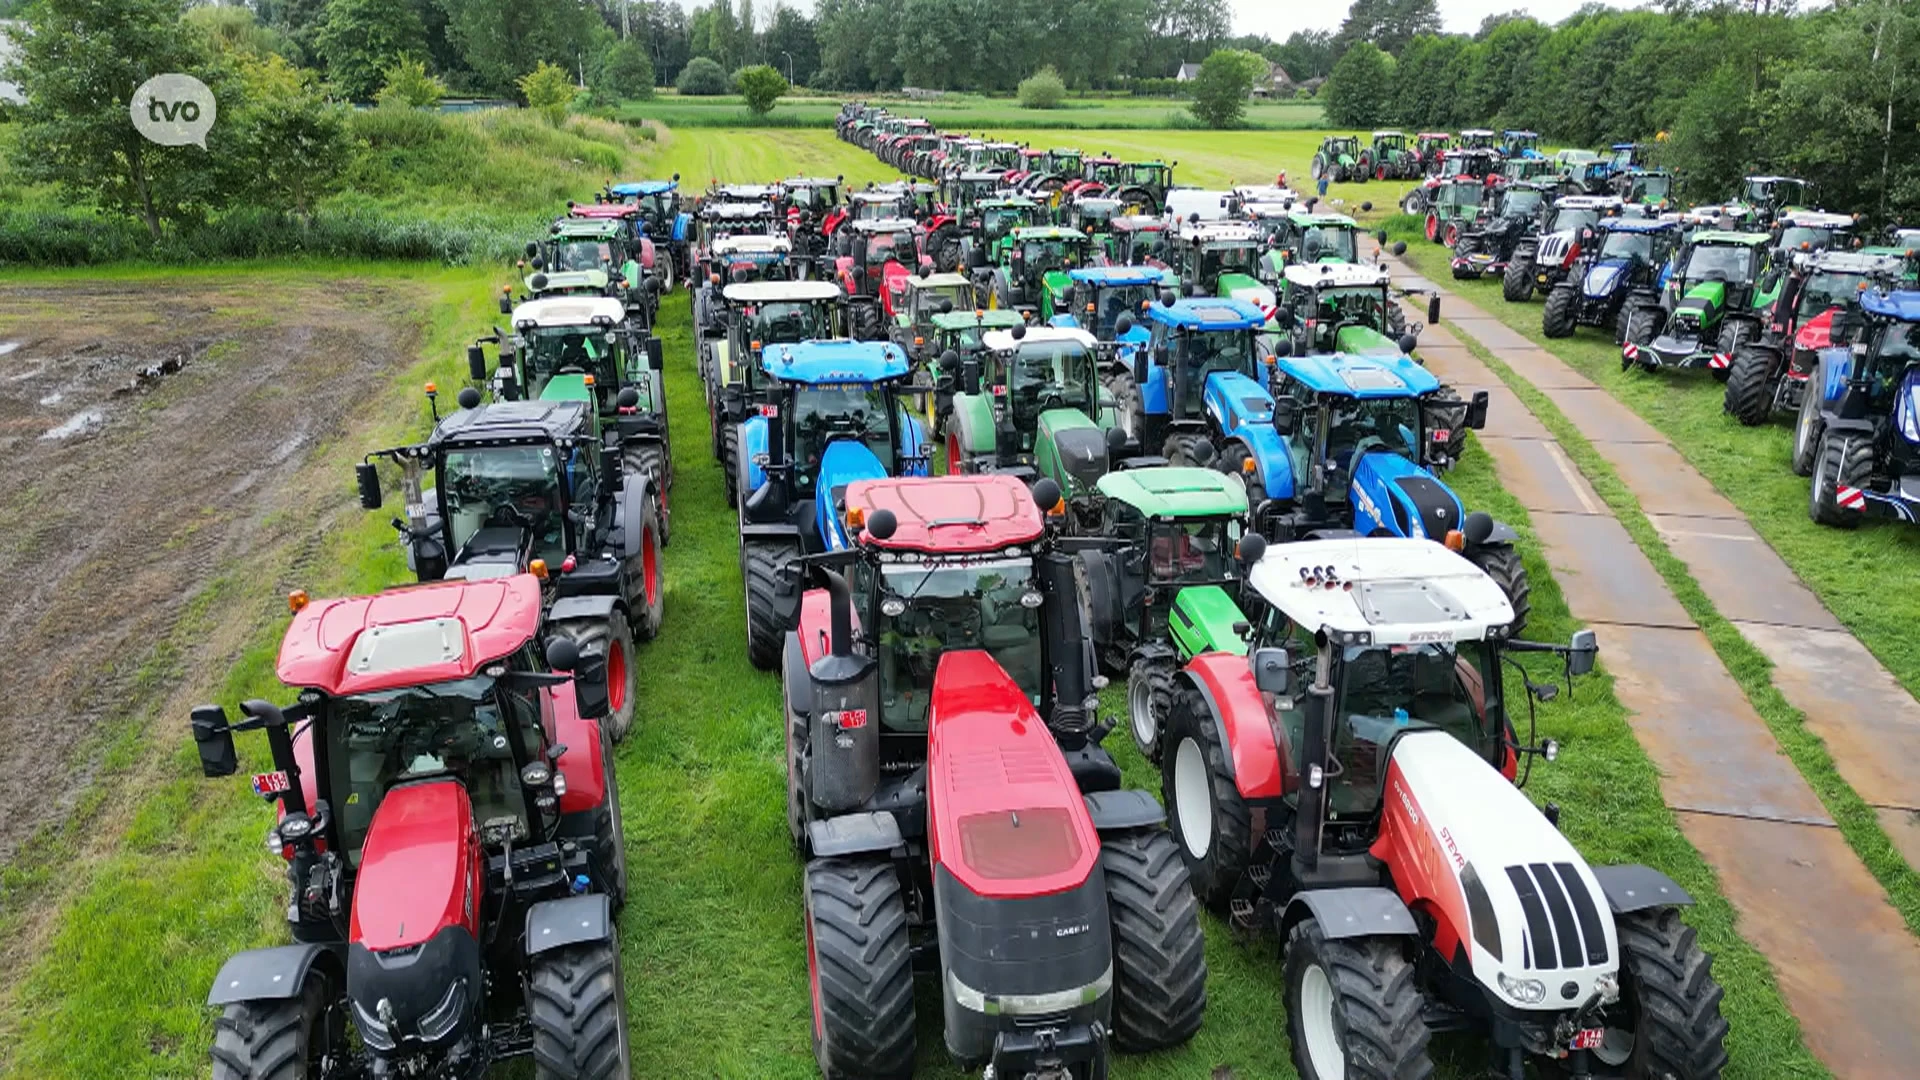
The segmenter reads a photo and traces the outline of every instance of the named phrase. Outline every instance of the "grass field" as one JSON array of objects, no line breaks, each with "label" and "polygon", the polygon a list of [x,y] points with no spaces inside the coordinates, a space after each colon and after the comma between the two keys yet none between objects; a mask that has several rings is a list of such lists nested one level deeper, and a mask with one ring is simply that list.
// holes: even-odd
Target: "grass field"
[{"label": "grass field", "polygon": [[[1069,98],[1057,110],[1024,110],[1014,99],[955,94],[928,100],[877,97],[868,99],[898,115],[925,117],[941,130],[969,130],[982,127],[1156,129],[1191,127],[1196,124],[1184,100],[1155,98]],[[618,111],[622,117],[657,119],[671,126],[727,127],[752,125],[754,121],[740,96],[685,97],[665,92],[653,100],[624,103]],[[1322,108],[1315,102],[1250,103],[1245,120],[1248,129],[1290,129],[1319,127],[1323,122]],[[790,97],[781,100],[767,118],[768,124],[831,128],[839,112],[840,98]]]}]

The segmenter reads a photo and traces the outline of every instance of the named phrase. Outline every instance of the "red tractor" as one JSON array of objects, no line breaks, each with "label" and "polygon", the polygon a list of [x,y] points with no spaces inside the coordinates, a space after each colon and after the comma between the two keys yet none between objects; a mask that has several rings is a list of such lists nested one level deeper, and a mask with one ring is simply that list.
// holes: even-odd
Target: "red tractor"
[{"label": "red tractor", "polygon": [[[1520,757],[1555,759],[1555,742],[1521,743],[1506,709],[1514,696],[1550,701],[1560,687],[1531,680],[1517,653],[1563,656],[1567,680],[1592,668],[1597,642],[1587,630],[1563,646],[1511,640],[1514,612],[1497,583],[1468,561],[1430,540],[1387,538],[1307,540],[1264,548],[1256,533],[1242,542],[1248,590],[1263,602],[1248,652],[1203,652],[1179,674],[1162,744],[1163,794],[1197,893],[1242,930],[1271,929],[1282,942],[1288,1033],[1301,1080],[1409,1080],[1434,1075],[1427,1044],[1434,1031],[1476,1032],[1490,1043],[1492,1075],[1521,1080],[1529,1056],[1567,1080],[1717,1080],[1727,1062],[1721,988],[1680,907],[1692,901],[1668,876],[1646,866],[1590,866],[1557,829],[1558,808],[1537,809],[1515,783]],[[1505,668],[1517,668],[1525,690],[1501,694]]]},{"label": "red tractor", "polygon": [[847,296],[848,325],[853,337],[862,340],[885,340],[894,319],[896,302],[904,299],[906,279],[923,266],[931,270],[934,261],[920,252],[920,230],[913,220],[898,217],[873,220],[852,220],[836,237],[835,279]]},{"label": "red tractor", "polygon": [[857,545],[832,556],[825,587],[805,593],[798,632],[788,634],[784,660],[790,828],[805,863],[806,925],[815,1057],[827,1080],[895,1080],[912,1076],[915,1055],[915,956],[937,967],[947,1050],[967,1068],[993,1077],[1105,1080],[1109,1050],[1146,1051],[1180,1044],[1200,1028],[1207,968],[1195,902],[1157,802],[1146,792],[1120,790],[1120,771],[1098,742],[1112,725],[1095,722],[1096,683],[1071,556],[1047,527],[1039,505],[1060,505],[1058,485],[1044,478],[1030,491],[1013,475],[976,477],[855,481],[844,496]]},{"label": "red tractor", "polygon": [[289,944],[240,952],[222,965],[207,1002],[221,1009],[212,1050],[214,1080],[355,1080],[392,1077],[478,1077],[496,1060],[531,1053],[539,1080],[625,1079],[631,1069],[615,916],[625,894],[627,863],[609,737],[599,721],[608,707],[604,665],[583,660],[569,638],[549,637],[542,653],[542,583],[523,575],[407,587],[376,595],[310,602],[297,592],[276,673],[298,696],[290,707],[249,699],[234,722],[218,704],[193,709],[192,728],[205,776],[230,776],[239,768],[233,732],[263,730],[271,752],[271,770],[252,776],[253,790],[279,805],[266,843],[287,862]]}]

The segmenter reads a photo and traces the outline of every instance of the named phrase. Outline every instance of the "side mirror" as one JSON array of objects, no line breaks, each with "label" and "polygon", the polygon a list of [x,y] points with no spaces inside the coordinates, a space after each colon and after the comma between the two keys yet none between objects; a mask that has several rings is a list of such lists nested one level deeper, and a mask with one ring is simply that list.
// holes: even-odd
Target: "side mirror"
[{"label": "side mirror", "polygon": [[1245,569],[1249,569],[1264,556],[1267,546],[1264,536],[1256,532],[1248,532],[1241,537],[1237,546],[1237,556]]},{"label": "side mirror", "polygon": [[376,466],[370,462],[363,462],[355,466],[356,478],[361,506],[365,510],[379,510],[382,505],[382,496],[379,478]]},{"label": "side mirror", "polygon": [[[600,491],[593,495],[612,496],[618,489],[622,481],[622,455],[619,445],[601,446],[599,466]],[[574,492],[572,497],[577,502],[585,502],[587,497],[586,493]]]},{"label": "side mirror", "polygon": [[962,391],[970,395],[978,395],[981,391],[982,370],[980,360],[971,357],[962,362],[960,378]]},{"label": "side mirror", "polygon": [[1480,390],[1475,392],[1467,408],[1465,420],[1466,426],[1472,430],[1484,430],[1489,410],[1489,395],[1487,390]]},{"label": "side mirror", "polygon": [[1282,697],[1291,696],[1292,680],[1290,658],[1287,649],[1276,647],[1268,647],[1255,650],[1250,659],[1256,687],[1260,692]]},{"label": "side mirror", "polygon": [[1143,345],[1133,350],[1133,375],[1137,386],[1144,389],[1149,377],[1148,348]]},{"label": "side mirror", "polygon": [[479,345],[472,345],[467,348],[467,359],[469,366],[469,372],[471,380],[484,382],[488,376],[484,351]]},{"label": "side mirror", "polygon": [[615,401],[616,408],[620,410],[637,409],[639,402],[639,396],[636,387],[629,386],[621,389],[617,395]]},{"label": "side mirror", "polygon": [[1441,314],[1441,297],[1436,294],[1429,298],[1427,313],[1427,324],[1431,326],[1436,325],[1440,322]]},{"label": "side mirror", "polygon": [[1407,250],[1407,244],[1403,241],[1398,241],[1394,243],[1391,251],[1394,256],[1404,256]]},{"label": "side mirror", "polygon": [[193,708],[190,715],[191,729],[201,761],[203,775],[207,777],[221,777],[233,775],[237,770],[237,757],[231,729],[223,707],[219,705],[201,705]]},{"label": "side mirror", "polygon": [[1031,487],[1031,493],[1036,505],[1043,513],[1049,513],[1061,503],[1063,497],[1061,488],[1058,482],[1049,477],[1043,477]]},{"label": "side mirror", "polygon": [[1411,354],[1417,346],[1417,336],[1412,333],[1406,333],[1401,336],[1398,341],[1398,345],[1403,354]]},{"label": "side mirror", "polygon": [[1385,246],[1388,241],[1388,235],[1385,229],[1378,229],[1375,234],[1376,240],[1380,245]]},{"label": "side mirror", "polygon": [[1494,526],[1493,518],[1483,511],[1475,511],[1467,515],[1463,523],[1463,534],[1469,550],[1476,548],[1483,543],[1491,536]]},{"label": "side mirror", "polygon": [[1294,431],[1297,421],[1297,405],[1291,398],[1277,397],[1274,402],[1272,421],[1275,431],[1283,437],[1290,436]]},{"label": "side mirror", "polygon": [[1590,629],[1581,629],[1572,634],[1567,661],[1567,669],[1570,676],[1581,676],[1590,673],[1595,665],[1597,654],[1597,634]]},{"label": "side mirror", "polygon": [[539,246],[537,242],[530,241],[525,244],[525,254],[528,259],[534,259],[538,257],[539,251]]},{"label": "side mirror", "polygon": [[579,662],[579,651],[577,645],[572,639],[556,635],[548,640],[545,650],[545,658],[550,669],[559,672],[572,672]]},{"label": "side mirror", "polygon": [[535,258],[531,260],[529,265],[531,270],[537,272],[545,270],[547,265],[544,259]]},{"label": "side mirror", "polygon": [[1123,336],[1131,331],[1135,325],[1130,312],[1122,312],[1115,321],[1114,328],[1115,337]]},{"label": "side mirror", "polygon": [[650,337],[646,340],[645,347],[648,369],[657,372],[663,370],[663,341],[657,337]]}]

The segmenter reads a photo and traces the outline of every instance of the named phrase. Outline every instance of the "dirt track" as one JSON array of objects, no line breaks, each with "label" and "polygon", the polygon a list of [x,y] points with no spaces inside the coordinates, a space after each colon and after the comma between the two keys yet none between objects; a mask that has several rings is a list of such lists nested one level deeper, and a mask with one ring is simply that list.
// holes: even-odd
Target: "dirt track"
[{"label": "dirt track", "polygon": [[[158,698],[199,648],[175,649],[174,631],[212,580],[267,544],[302,543],[320,527],[315,502],[331,507],[350,499],[348,479],[311,501],[284,489],[315,448],[344,429],[358,404],[387,386],[396,367],[414,360],[416,330],[403,309],[406,293],[385,284],[330,282],[290,287],[257,279],[208,279],[179,284],[147,282],[0,288],[0,448],[12,480],[0,490],[0,652],[7,660],[0,701],[0,867],[36,829],[68,813],[96,766],[106,732]],[[207,610],[212,625],[225,624],[218,596]]]}]

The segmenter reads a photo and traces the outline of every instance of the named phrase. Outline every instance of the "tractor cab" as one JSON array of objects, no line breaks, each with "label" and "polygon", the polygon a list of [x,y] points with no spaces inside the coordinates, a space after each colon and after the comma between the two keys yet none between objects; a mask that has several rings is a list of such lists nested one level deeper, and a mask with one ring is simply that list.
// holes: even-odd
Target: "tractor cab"
[{"label": "tractor cab", "polygon": [[1565,281],[1550,294],[1542,311],[1542,332],[1549,337],[1571,336],[1580,325],[1611,330],[1616,343],[1625,341],[1630,313],[1638,307],[1658,304],[1659,277],[1679,241],[1679,228],[1674,222],[1638,217],[1604,217],[1593,227]]},{"label": "tractor cab", "polygon": [[1202,224],[1184,223],[1175,231],[1170,248],[1174,271],[1189,289],[1204,294],[1230,296],[1261,306],[1272,306],[1272,291],[1258,280],[1259,262],[1263,249],[1259,232],[1247,224],[1221,222]]},{"label": "tractor cab", "polygon": [[1236,212],[1249,217],[1257,217],[1290,209],[1300,198],[1292,189],[1281,185],[1239,185],[1231,189],[1232,204]]},{"label": "tractor cab", "polygon": [[1359,261],[1358,242],[1359,228],[1352,218],[1342,214],[1294,210],[1273,221],[1268,232],[1268,246],[1279,255],[1282,266],[1298,263],[1350,263]]},{"label": "tractor cab", "polygon": [[1411,352],[1421,326],[1408,324],[1400,306],[1389,294],[1390,276],[1384,267],[1373,264],[1321,264],[1290,265],[1285,272],[1275,320],[1287,335],[1287,344],[1294,355],[1329,353],[1395,357]]},{"label": "tractor cab", "polygon": [[910,359],[919,364],[934,354],[929,348],[934,336],[933,320],[936,316],[958,310],[971,312],[979,306],[972,281],[959,273],[932,273],[923,268],[921,272],[906,278],[904,292],[896,307],[893,337],[908,353]]},{"label": "tractor cab", "polygon": [[900,218],[906,215],[898,192],[869,188],[868,190],[852,192],[847,197],[850,215],[854,221],[873,221]]},{"label": "tractor cab", "polygon": [[1120,340],[1145,341],[1148,335],[1143,327],[1135,325],[1124,338],[1116,331],[1120,316],[1125,313],[1136,319],[1173,280],[1167,272],[1153,268],[1109,265],[1074,269],[1069,275],[1073,282],[1071,300],[1063,312],[1054,316],[1050,325],[1085,329],[1102,342]]},{"label": "tractor cab", "polygon": [[702,205],[698,218],[702,243],[710,249],[715,240],[731,236],[786,236],[786,224],[771,203],[764,201],[708,201]]},{"label": "tractor cab", "polygon": [[1121,183],[1124,178],[1124,163],[1117,158],[1105,154],[1089,156],[1083,159],[1082,176],[1085,182],[1101,186],[1106,189],[1111,189]]},{"label": "tractor cab", "polygon": [[1449,132],[1418,132],[1414,138],[1414,154],[1419,170],[1415,175],[1431,175],[1437,172],[1441,161],[1446,152],[1453,147],[1453,138]]},{"label": "tractor cab", "polygon": [[823,216],[840,204],[842,187],[845,181],[844,175],[831,178],[795,177],[784,180],[780,186],[789,207],[816,218]]},{"label": "tractor cab", "polygon": [[1527,157],[1542,157],[1539,134],[1529,130],[1503,130],[1500,149],[1503,155],[1510,158]]},{"label": "tractor cab", "polygon": [[1036,226],[1038,215],[1038,205],[1028,198],[1015,196],[985,198],[974,205],[977,222],[975,243],[983,246],[990,262],[1002,261],[1014,230]]},{"label": "tractor cab", "polygon": [[1614,175],[1611,163],[1605,159],[1595,158],[1571,161],[1562,165],[1560,173],[1562,191],[1572,195],[1609,195],[1615,193]]},{"label": "tractor cab", "polygon": [[935,432],[945,432],[949,424],[953,397],[969,362],[984,364],[984,335],[995,330],[1006,330],[1026,325],[1024,317],[1015,311],[969,308],[934,314],[923,355],[927,358],[919,364],[935,388],[933,398]]},{"label": "tractor cab", "polygon": [[1826,250],[1841,250],[1860,246],[1862,240],[1854,234],[1856,220],[1853,215],[1807,210],[1792,210],[1778,216],[1771,227],[1776,237],[1772,258],[1783,264],[1793,253]]},{"label": "tractor cab", "polygon": [[1430,241],[1452,247],[1463,232],[1477,224],[1488,202],[1488,187],[1478,179],[1465,175],[1442,176],[1431,194],[1431,202],[1425,218],[1425,234]]},{"label": "tractor cab", "polygon": [[1618,173],[1647,169],[1647,147],[1636,143],[1616,143],[1609,146],[1606,158],[1614,171]]},{"label": "tractor cab", "polygon": [[836,279],[849,298],[849,325],[856,339],[875,340],[887,336],[889,325],[904,298],[907,279],[923,265],[930,267],[932,261],[919,254],[916,225],[909,219],[897,217],[854,221],[839,236],[840,252],[835,261]]},{"label": "tractor cab", "polygon": [[604,202],[633,206],[641,212],[649,234],[658,237],[671,236],[673,223],[682,216],[681,200],[678,190],[678,174],[671,179],[629,182],[610,184],[601,195]]},{"label": "tractor cab", "polygon": [[221,967],[207,1002],[223,1009],[222,1030],[252,1032],[272,1021],[305,1036],[277,1051],[288,1068],[349,1061],[373,1073],[455,1074],[528,1053],[561,1061],[601,1055],[609,1075],[632,1068],[618,986],[582,990],[574,1003],[605,1017],[616,1036],[534,1028],[525,986],[561,985],[578,964],[614,965],[619,952],[612,915],[626,894],[626,861],[605,724],[608,664],[588,660],[544,618],[541,581],[524,573],[499,579],[427,585],[367,596],[314,600],[296,591],[275,672],[297,701],[284,707],[259,699],[244,702],[235,720],[219,704],[195,707],[190,727],[206,777],[232,776],[238,769],[234,732],[264,731],[272,765],[251,779],[255,793],[278,805],[268,847],[286,861],[289,895],[281,908],[294,943],[239,953]]},{"label": "tractor cab", "polygon": [[1089,196],[1075,199],[1065,204],[1065,225],[1085,234],[1093,241],[1096,257],[1111,261],[1112,249],[1111,222],[1123,212],[1122,204],[1116,199]]},{"label": "tractor cab", "polygon": [[1463,129],[1459,134],[1457,145],[1459,149],[1468,151],[1483,150],[1498,151],[1499,147],[1495,132],[1489,129]]},{"label": "tractor cab", "polygon": [[707,247],[706,259],[707,282],[712,285],[717,277],[719,285],[759,281],[788,281],[794,278],[796,270],[792,260],[793,244],[788,236],[750,234],[746,235],[725,235],[714,238]]},{"label": "tractor cab", "polygon": [[1331,135],[1325,137],[1310,164],[1309,176],[1316,181],[1325,180],[1332,184],[1367,179],[1367,172],[1362,161],[1363,153],[1357,136]]},{"label": "tractor cab", "polygon": [[1753,208],[1757,213],[1760,226],[1768,225],[1781,214],[1790,210],[1807,208],[1812,204],[1812,183],[1803,179],[1784,176],[1747,176],[1743,180],[1737,201]]},{"label": "tractor cab", "polygon": [[960,220],[965,228],[971,228],[978,217],[977,208],[982,201],[993,199],[1001,191],[999,173],[987,171],[961,171],[944,178],[940,183],[940,198],[945,203],[948,212]]},{"label": "tractor cab", "polygon": [[[664,389],[661,380],[661,342],[628,319],[620,302],[601,297],[563,297],[535,300],[517,306],[511,314],[513,337],[502,349],[501,364],[492,379],[496,396],[503,400],[537,400],[556,394],[573,396],[587,389],[599,415],[612,427],[622,415],[615,401],[628,387],[636,391],[640,402],[627,407],[649,415],[664,416]],[[485,378],[484,369],[478,366],[471,374],[477,381]]]},{"label": "tractor cab", "polygon": [[1484,149],[1463,148],[1445,153],[1439,175],[1443,178],[1468,177],[1485,182],[1497,174],[1501,163],[1501,156],[1495,152]]},{"label": "tractor cab", "polygon": [[1123,215],[1112,219],[1110,223],[1109,262],[1129,266],[1146,266],[1167,269],[1168,224],[1164,219],[1156,217]]},{"label": "tractor cab", "polygon": [[1726,379],[1735,353],[1762,334],[1764,313],[1778,294],[1783,274],[1771,271],[1770,250],[1773,238],[1769,233],[1703,231],[1686,238],[1676,257],[1659,306],[1643,302],[1630,316],[1623,346],[1623,366],[1707,368]]},{"label": "tractor cab", "polygon": [[1103,405],[1104,388],[1100,378],[1106,354],[1090,333],[1080,329],[1018,326],[983,334],[984,349],[978,361],[961,361],[952,399],[952,416],[947,426],[948,472],[960,474],[1016,470],[1052,477],[1069,500],[1086,493],[1107,468],[1107,429],[1117,426],[1111,405]]},{"label": "tractor cab", "polygon": [[1535,182],[1552,182],[1562,178],[1564,168],[1549,158],[1513,158],[1501,161],[1496,176],[1502,183]]},{"label": "tractor cab", "polygon": [[1822,353],[1834,346],[1849,346],[1851,331],[1861,325],[1860,300],[1869,289],[1900,289],[1911,265],[1904,256],[1883,249],[1793,252],[1787,259],[1788,272],[1757,345],[1734,356],[1724,397],[1725,410],[1747,426],[1760,425],[1777,413],[1800,414],[1795,426],[1792,459],[1793,470],[1804,475],[1812,470],[1817,449],[1818,412],[1804,394]]},{"label": "tractor cab", "polygon": [[770,281],[726,285],[722,293],[726,326],[725,336],[709,343],[705,369],[714,451],[721,461],[730,503],[736,501],[738,433],[734,426],[774,402],[777,389],[761,367],[765,348],[840,337],[844,333],[843,296],[836,283],[817,281]]},{"label": "tractor cab", "polygon": [[1176,464],[1210,464],[1215,456],[1214,433],[1229,436],[1246,424],[1266,421],[1265,365],[1256,335],[1269,321],[1268,312],[1238,299],[1205,297],[1176,299],[1168,291],[1145,312],[1150,339],[1144,346],[1122,346],[1119,356],[1131,365],[1133,380],[1115,390],[1119,420],[1129,439],[1147,454],[1160,454]]},{"label": "tractor cab", "polygon": [[1623,170],[1616,168],[1613,176],[1614,190],[1627,205],[1643,207],[1655,214],[1666,211],[1672,204],[1673,188],[1673,176],[1664,170],[1636,168]]},{"label": "tractor cab", "polygon": [[1369,154],[1374,178],[1379,180],[1411,178],[1415,173],[1405,133],[1393,130],[1373,132]]},{"label": "tractor cab", "polygon": [[1457,280],[1504,275],[1523,239],[1533,239],[1556,190],[1550,183],[1522,181],[1498,186],[1490,191],[1486,211],[1474,225],[1461,230],[1454,243],[1450,269]]},{"label": "tractor cab", "polygon": [[[576,296],[604,296],[620,298],[642,321],[647,321],[657,302],[658,283],[649,272],[654,258],[653,245],[643,236],[637,236],[624,219],[570,218],[556,220],[543,240],[528,242],[520,266],[528,270],[520,302],[539,297]],[[515,301],[509,288],[504,288],[499,299],[501,314],[509,314]]]},{"label": "tractor cab", "polygon": [[1541,224],[1537,236],[1523,239],[1517,247],[1503,287],[1509,299],[1526,300],[1536,290],[1546,293],[1566,278],[1601,218],[1621,215],[1622,203],[1618,197],[1573,195],[1556,199]]},{"label": "tractor cab", "polygon": [[1058,312],[1065,311],[1071,281],[1068,275],[1072,269],[1091,265],[1089,240],[1083,233],[1056,225],[1013,228],[1001,250],[1002,262],[985,270],[990,309],[1034,310],[1043,322]]},{"label": "tractor cab", "polygon": [[1920,291],[1862,290],[1848,349],[1834,349],[1822,354],[1806,394],[1814,422],[1809,515],[1818,524],[1852,529],[1866,516],[1909,523],[1920,521]]},{"label": "tractor cab", "polygon": [[1158,214],[1162,212],[1167,194],[1173,187],[1173,169],[1177,162],[1144,161],[1126,163],[1120,166],[1118,180],[1111,186],[1110,194],[1122,203],[1127,213]]},{"label": "tractor cab", "polygon": [[895,200],[896,211],[892,214],[883,216],[906,217],[917,221],[924,219],[933,213],[937,200],[938,190],[936,185],[927,182],[905,181],[896,181],[874,186],[872,190],[874,194],[890,196]]}]

